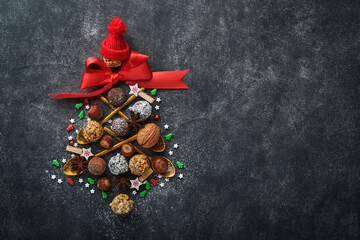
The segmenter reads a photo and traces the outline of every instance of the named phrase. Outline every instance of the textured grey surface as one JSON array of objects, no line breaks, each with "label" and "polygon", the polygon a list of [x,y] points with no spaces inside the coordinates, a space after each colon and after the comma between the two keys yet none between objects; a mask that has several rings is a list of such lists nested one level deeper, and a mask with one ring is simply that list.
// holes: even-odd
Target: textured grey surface
[{"label": "textured grey surface", "polygon": [[[0,214],[1,218],[0,239],[278,239],[358,239],[360,235],[359,220],[360,213],[359,110],[360,40],[359,1],[331,1],[327,0],[299,1],[182,1],[178,3],[166,1],[1,1],[0,20],[1,119],[0,130],[1,152],[0,185],[1,189]],[[98,190],[93,196],[83,187],[57,183],[49,178],[52,173],[66,181],[60,170],[50,164],[52,159],[68,158],[70,154],[64,152],[67,141],[66,127],[70,118],[76,118],[78,111],[73,107],[77,100],[50,100],[47,94],[53,92],[76,92],[79,86],[85,59],[91,56],[99,57],[100,42],[107,36],[106,27],[114,15],[124,19],[128,29],[125,37],[132,49],[150,56],[149,62],[153,70],[191,70],[185,79],[190,90],[158,91],[161,98],[160,125],[168,123],[174,135],[173,143],[179,143],[180,147],[172,158],[184,163],[184,180],[172,179],[162,188],[154,186],[144,199],[136,195],[134,211],[126,216],[116,216],[110,212],[108,205],[117,192],[113,188],[107,200],[102,199]],[[76,121],[77,129],[86,121]]]}]

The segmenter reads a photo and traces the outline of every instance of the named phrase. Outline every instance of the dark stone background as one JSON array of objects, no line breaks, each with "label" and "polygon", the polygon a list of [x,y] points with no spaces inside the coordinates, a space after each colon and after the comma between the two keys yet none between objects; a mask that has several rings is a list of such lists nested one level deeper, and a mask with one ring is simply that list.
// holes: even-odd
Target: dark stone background
[{"label": "dark stone background", "polygon": [[[352,239],[359,239],[360,196],[359,121],[360,2],[327,0],[269,1],[251,0],[235,1],[152,1],[148,0],[136,1],[1,1],[0,16],[1,123],[0,128],[1,153],[0,184],[1,189],[0,214],[1,218],[0,239]],[[163,188],[153,187],[144,199],[134,195],[135,206],[130,215],[118,216],[111,212],[108,204],[119,191],[113,188],[108,199],[102,199],[99,190],[93,195],[77,182],[73,187],[49,179],[52,173],[66,181],[60,169],[51,165],[51,160],[71,157],[65,150],[68,135],[65,129],[70,118],[77,118],[76,127],[80,127],[87,120],[79,121],[74,106],[79,100],[50,100],[47,94],[53,92],[78,92],[85,59],[91,56],[100,57],[100,43],[107,35],[106,26],[115,15],[124,20],[129,31],[124,36],[132,49],[150,56],[149,62],[153,70],[191,70],[184,80],[190,86],[190,90],[162,90],[157,93],[162,98],[159,124],[164,134],[163,124],[168,123],[174,136],[166,151],[176,142],[181,145],[171,160],[184,162],[184,179],[173,178]]]}]

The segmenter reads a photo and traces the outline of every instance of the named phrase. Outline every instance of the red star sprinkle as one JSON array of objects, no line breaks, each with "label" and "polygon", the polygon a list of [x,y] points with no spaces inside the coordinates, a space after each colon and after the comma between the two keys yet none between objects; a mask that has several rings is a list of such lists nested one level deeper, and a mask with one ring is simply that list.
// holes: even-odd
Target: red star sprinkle
[{"label": "red star sprinkle", "polygon": [[67,181],[70,185],[74,185],[74,183],[72,179],[70,178],[68,178]]},{"label": "red star sprinkle", "polygon": [[151,181],[154,185],[158,185],[158,181],[154,179],[151,179]]},{"label": "red star sprinkle", "polygon": [[70,131],[74,129],[74,127],[71,123],[67,128],[67,129],[65,130]]},{"label": "red star sprinkle", "polygon": [[74,140],[70,140],[69,143],[72,147],[74,144]]}]

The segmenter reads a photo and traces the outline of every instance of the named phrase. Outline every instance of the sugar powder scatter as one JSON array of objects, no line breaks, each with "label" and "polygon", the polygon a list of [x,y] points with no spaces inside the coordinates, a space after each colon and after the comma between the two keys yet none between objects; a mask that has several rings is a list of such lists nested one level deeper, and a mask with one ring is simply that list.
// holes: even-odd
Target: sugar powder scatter
[{"label": "sugar powder scatter", "polygon": [[133,106],[129,107],[129,110],[133,111],[135,114],[139,112],[140,118],[146,119],[151,116],[152,110],[152,106],[146,101],[137,101]]}]

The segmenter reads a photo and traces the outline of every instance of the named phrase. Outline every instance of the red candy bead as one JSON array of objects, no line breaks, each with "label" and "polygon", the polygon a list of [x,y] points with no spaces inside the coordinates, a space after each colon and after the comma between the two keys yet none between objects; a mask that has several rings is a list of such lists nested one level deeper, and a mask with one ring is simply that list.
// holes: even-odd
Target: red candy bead
[{"label": "red candy bead", "polygon": [[159,184],[158,183],[158,181],[154,179],[151,179],[151,182],[155,185]]},{"label": "red candy bead", "polygon": [[89,104],[89,102],[88,98],[85,98],[84,102],[87,104]]},{"label": "red candy bead", "polygon": [[74,140],[70,140],[69,143],[72,147],[74,144]]},{"label": "red candy bead", "polygon": [[74,183],[72,179],[70,178],[68,178],[67,181],[70,185],[74,185]]},{"label": "red candy bead", "polygon": [[159,120],[160,116],[157,114],[155,114],[154,117],[155,120]]},{"label": "red candy bead", "polygon": [[70,131],[74,129],[74,127],[71,123],[67,128],[67,129],[65,130]]}]

